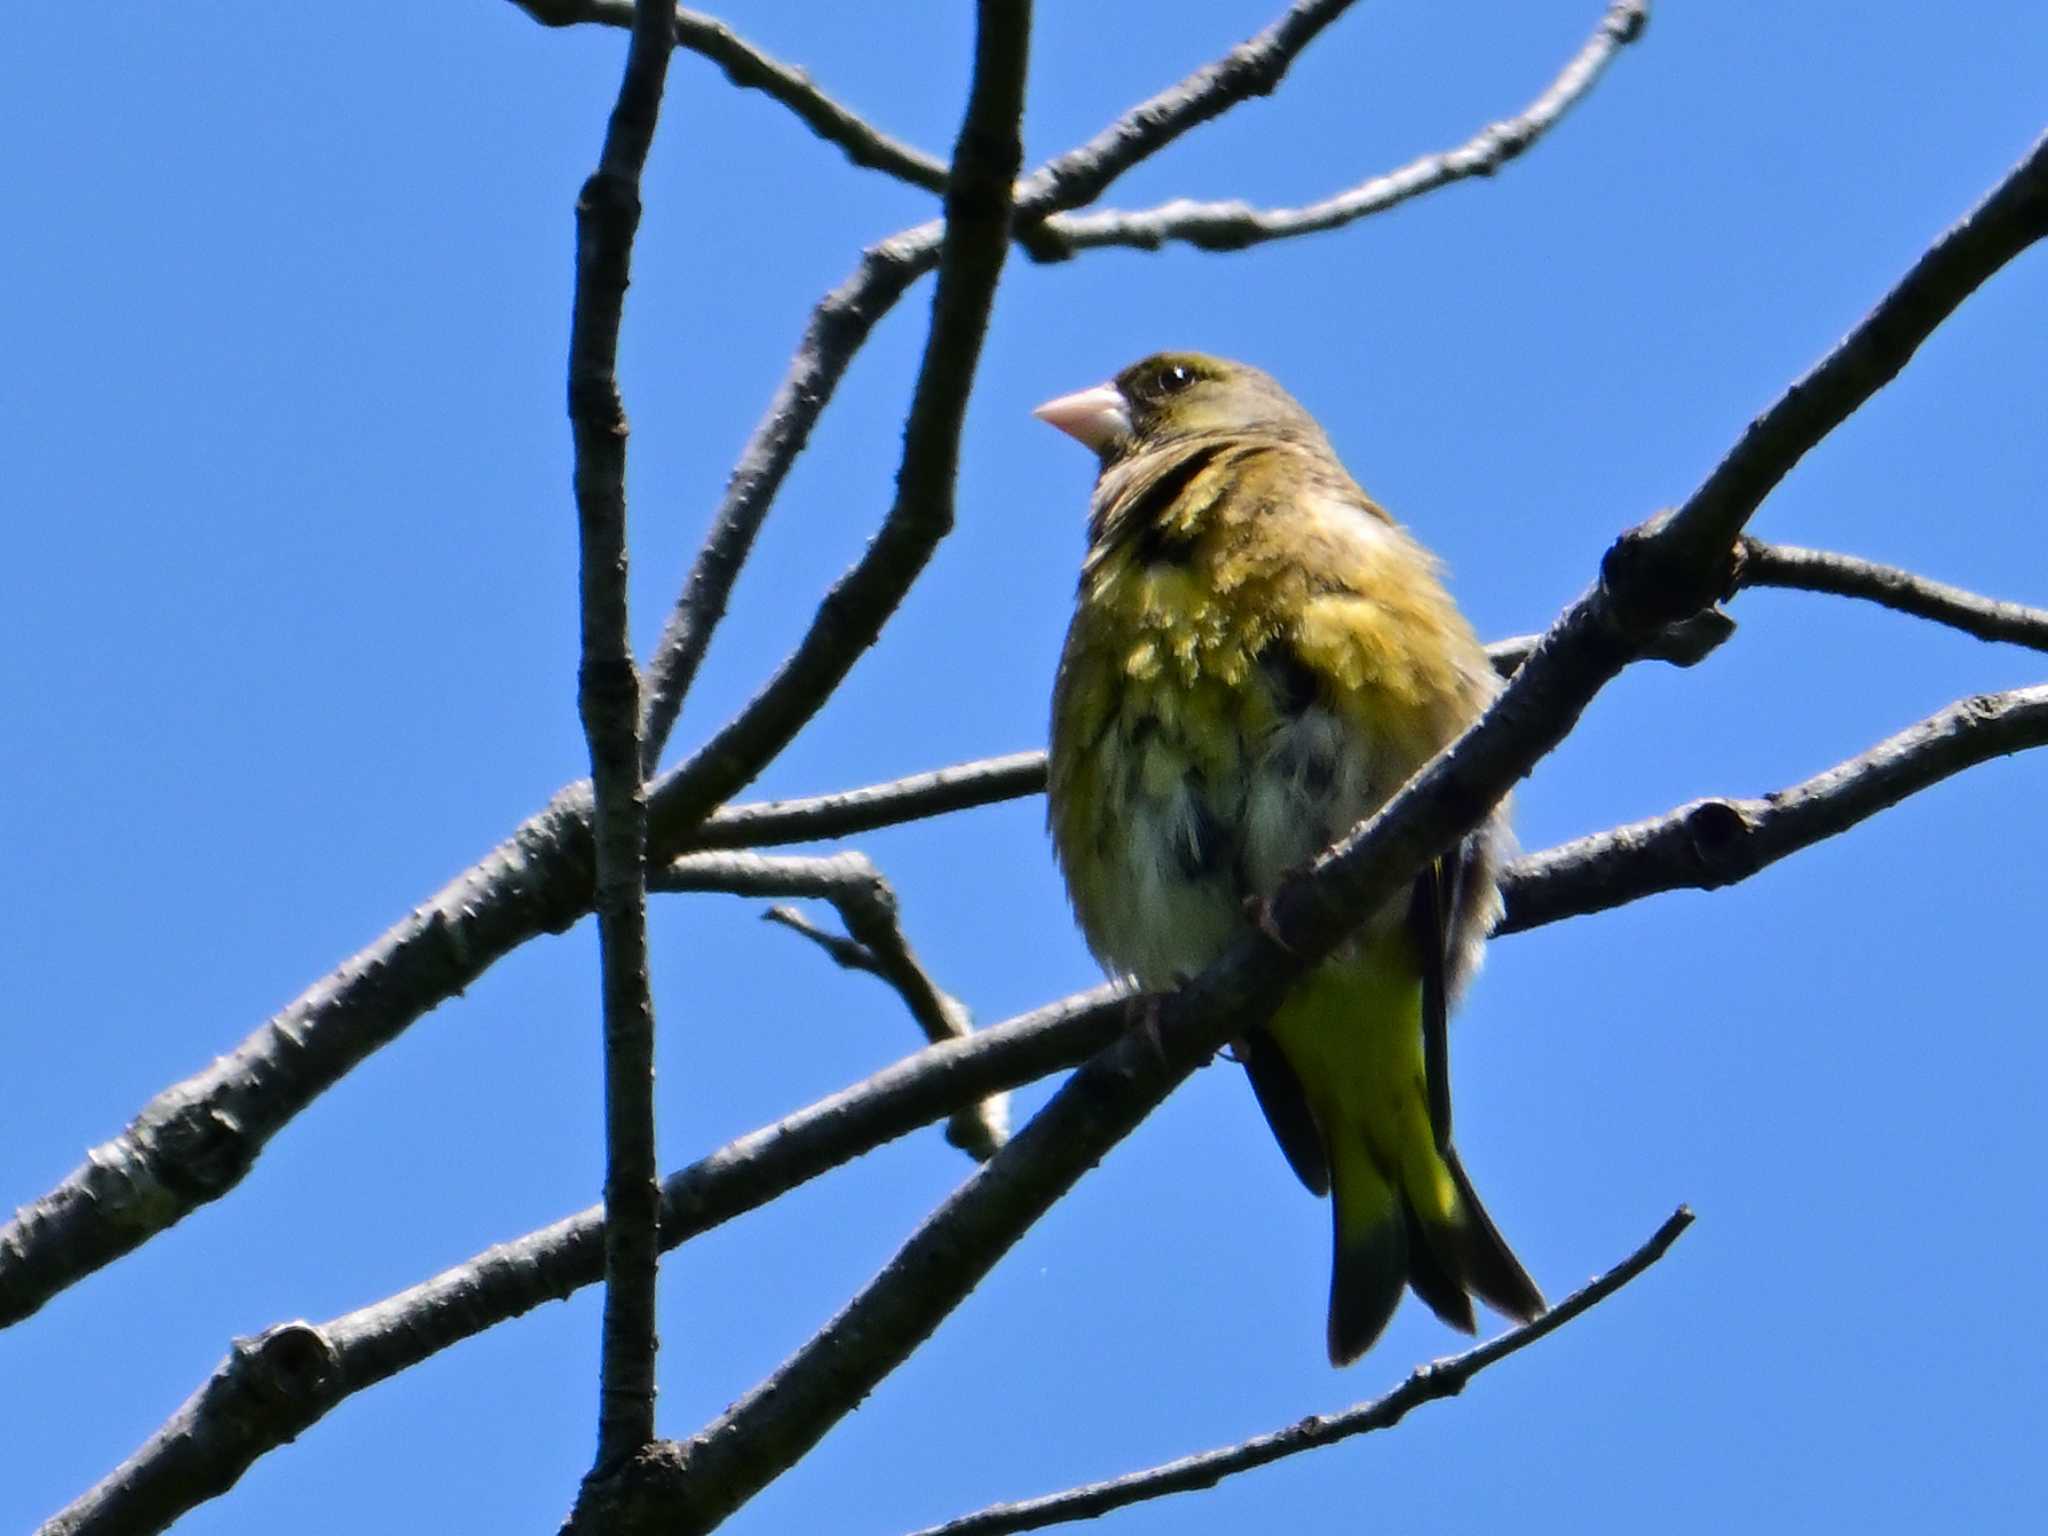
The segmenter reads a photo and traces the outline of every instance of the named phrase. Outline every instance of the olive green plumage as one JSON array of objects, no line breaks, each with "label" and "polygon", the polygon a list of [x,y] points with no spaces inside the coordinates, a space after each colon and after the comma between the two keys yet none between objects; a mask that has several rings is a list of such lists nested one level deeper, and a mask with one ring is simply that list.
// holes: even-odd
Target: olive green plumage
[{"label": "olive green plumage", "polygon": [[[1101,461],[1077,603],[1054,690],[1049,781],[1051,831],[1083,933],[1105,965],[1152,988],[1174,985],[1216,957],[1246,907],[1374,809],[1481,711],[1497,686],[1485,653],[1442,587],[1434,560],[1357,487],[1314,420],[1264,372],[1198,354],[1169,352],[1131,366],[1110,384],[1051,402],[1038,413],[1096,450]],[[1312,1191],[1333,1194],[1335,1241],[1328,1346],[1334,1364],[1356,1359],[1382,1331],[1406,1283],[1454,1327],[1473,1329],[1472,1295],[1518,1320],[1540,1314],[1543,1299],[1484,1213],[1451,1147],[1443,1019],[1499,912],[1494,873],[1505,820],[1499,812],[1302,982],[1268,1025],[1237,1043],[1260,1103],[1291,1165]]]}]

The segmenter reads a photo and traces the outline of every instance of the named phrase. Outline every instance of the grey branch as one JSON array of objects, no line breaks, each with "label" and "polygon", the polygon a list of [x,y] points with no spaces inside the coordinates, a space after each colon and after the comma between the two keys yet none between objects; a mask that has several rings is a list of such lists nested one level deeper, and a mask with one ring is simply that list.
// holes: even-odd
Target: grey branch
[{"label": "grey branch", "polygon": [[[389,1299],[320,1326],[300,1354],[320,1368],[269,1374],[256,1412],[249,1393],[222,1394],[245,1344],[148,1444],[44,1530],[69,1533],[151,1530],[229,1487],[257,1457],[305,1430],[340,1400],[493,1326],[596,1281],[602,1274],[602,1208],[594,1207],[480,1256]],[[1523,857],[1506,870],[1507,914],[1499,933],[1515,933],[1676,888],[1725,887],[1932,784],[1998,755],[2048,745],[2048,685],[1961,702],[1822,775],[1758,800],[1706,800],[1661,817]],[[1086,1061],[1121,1035],[1125,1011],[1115,990],[1102,987],[915,1054],[864,1081],[721,1149],[665,1181],[660,1231],[664,1248],[673,1247],[873,1148],[994,1094]]]},{"label": "grey branch", "polygon": [[473,983],[502,955],[541,932],[564,930],[589,911],[593,881],[589,788],[586,782],[564,790],[492,853],[288,1005],[229,1054],[150,1100],[120,1135],[88,1152],[85,1163],[0,1230],[0,1327],[28,1317],[55,1294],[232,1189],[246,1175],[267,1140],[370,1053],[392,1040],[420,1015]]},{"label": "grey branch", "polygon": [[1835,349],[1748,427],[1741,443],[1668,521],[1647,526],[1609,551],[1602,580],[1638,583],[1668,618],[1683,617],[1726,593],[1736,579],[1737,540],[1754,508],[1803,455],[1902,370],[1919,346],[1971,292],[2048,231],[2048,134],[2043,135],[1989,196],[1937,240],[1879,305]]},{"label": "grey branch", "polygon": [[1900,569],[1843,554],[1768,543],[1745,536],[1738,547],[1736,586],[1792,589],[1858,598],[1951,627],[1987,641],[2002,641],[2048,652],[2048,609],[1992,599]]},{"label": "grey branch", "polygon": [[1128,169],[1160,151],[1190,129],[1215,118],[1249,97],[1273,93],[1299,54],[1354,2],[1350,0],[1299,0],[1278,19],[1245,43],[1131,109],[1092,140],[1051,160],[1031,176],[1019,193],[1020,239],[1037,256],[1054,260],[1069,254],[1064,239],[1053,233],[1059,212],[1092,202]]},{"label": "grey branch", "polygon": [[[729,805],[708,816],[686,839],[691,849],[753,848],[827,839],[1042,793],[1045,781],[1045,753],[1029,751],[954,765],[880,784],[811,797]],[[1699,663],[1733,633],[1734,621],[1716,608],[1668,626],[1653,637],[1643,654],[1684,668]],[[1503,676],[1511,676],[1542,637],[1527,634],[1494,643],[1487,648],[1496,670]]]},{"label": "grey branch", "polygon": [[1571,729],[1587,703],[1665,626],[1710,606],[1725,589],[1742,525],[1791,465],[1891,376],[1959,303],[2048,224],[2048,143],[2044,143],[1777,406],[1749,430],[1684,507],[1624,534],[1604,559],[1601,580],[1559,618],[1483,717],[1360,827],[1279,889],[1212,966],[1152,1007],[1154,1028],[1133,1032],[1080,1068],[1037,1116],[919,1227],[879,1275],[772,1375],[691,1439],[664,1471],[671,1485],[661,1505],[683,1531],[709,1530],[792,1464],[931,1334],[1031,1224],[1230,1036],[1265,1019],[1290,984],[1474,823]]},{"label": "grey branch", "polygon": [[[394,1039],[422,1014],[466,989],[506,953],[541,933],[564,931],[589,912],[594,878],[589,785],[581,782],[561,790],[496,849],[306,991],[228,1054],[147,1102],[122,1134],[94,1148],[80,1167],[0,1229],[0,1328],[29,1316],[52,1296],[236,1187],[272,1136],[368,1055]],[[815,311],[806,338],[733,476],[724,505],[646,676],[645,742],[662,742],[768,504],[869,328],[937,258],[935,225],[886,240],[865,254],[859,271]],[[656,787],[650,810],[650,858],[684,852],[708,803],[702,765],[694,778],[677,771]],[[1070,206],[1052,191],[1018,210],[1019,219],[1039,218]],[[1144,141],[1155,151],[1171,140],[1169,134]],[[1118,125],[1137,123],[1143,108],[1124,115]],[[526,8],[543,17],[549,6],[536,0]],[[1173,131],[1192,125],[1191,114],[1181,113]]]},{"label": "grey branch", "polygon": [[1308,1416],[1286,1428],[1222,1448],[1191,1455],[1140,1472],[1031,1500],[995,1505],[914,1534],[918,1536],[1001,1536],[1099,1516],[1115,1509],[1173,1494],[1212,1487],[1227,1478],[1306,1451],[1333,1445],[1357,1435],[1392,1428],[1422,1404],[1458,1395],[1475,1375],[1564,1326],[1622,1288],[1662,1258],[1695,1218],[1682,1206],[1633,1253],[1537,1319],[1464,1352],[1416,1367],[1401,1385],[1377,1399],[1334,1414]]},{"label": "grey branch", "polygon": [[723,499],[648,664],[643,736],[643,765],[652,774],[761,526],[790,468],[871,329],[915,281],[937,263],[944,226],[931,222],[868,247],[851,275],[816,305],[791,364],[733,471]]},{"label": "grey branch", "polygon": [[[727,605],[734,583],[784,478],[861,344],[913,281],[937,263],[943,226],[934,222],[901,232],[867,250],[854,274],[818,304],[784,380],[744,451],[649,664],[644,738],[645,764],[651,774]],[[1303,0],[1248,45],[1125,113],[1089,143],[1054,159],[1017,186],[1011,232],[1038,248],[1023,232],[1096,196],[1132,165],[1262,88],[1270,90],[1293,57],[1345,6],[1332,0]],[[693,811],[675,818],[678,829],[748,782],[759,763],[722,793],[684,792],[682,775],[692,770],[709,779],[711,760],[703,753],[670,777],[674,795]],[[778,728],[786,737],[816,708],[815,702]],[[801,698],[787,696],[767,716],[795,711]],[[742,718],[766,722],[752,707]]]},{"label": "grey branch", "polygon": [[1045,753],[1028,751],[951,766],[884,783],[818,796],[726,806],[703,821],[687,840],[693,849],[758,847],[831,838],[1041,793],[1045,783]]},{"label": "grey branch", "polygon": [[[975,80],[986,89],[971,95],[946,200],[931,326],[909,410],[894,502],[862,557],[828,592],[800,644],[751,702],[655,791],[654,817],[664,829],[692,825],[755,776],[817,710],[879,633],[952,525],[959,439],[996,287],[1009,245],[1011,195],[1021,158],[1021,90],[994,92],[991,61],[978,45]],[[1021,54],[1029,5],[982,0],[980,37],[985,37],[995,16],[1012,9],[1019,15],[1015,45]],[[1022,58],[1012,61],[1021,80]]]},{"label": "grey branch", "polygon": [[[668,892],[713,891],[764,897],[807,897],[826,900],[836,908],[851,937],[844,938],[821,931],[787,908],[775,908],[765,914],[820,944],[841,966],[863,970],[884,980],[898,993],[931,1044],[967,1036],[973,1027],[969,1010],[932,980],[912,951],[900,924],[900,907],[894,890],[870,861],[858,852],[819,858],[772,857],[745,853],[703,853],[681,857],[652,874],[651,888]],[[947,1140],[984,1162],[1008,1136],[1008,1096],[995,1095],[952,1114]]]},{"label": "grey branch", "polygon": [[[487,1329],[598,1281],[603,1271],[603,1208],[595,1205],[379,1302],[319,1325],[291,1323],[235,1345],[221,1368],[127,1461],[43,1527],[39,1536],[134,1536],[159,1530],[198,1504],[226,1492],[259,1457],[295,1439],[341,1401]],[[1102,986],[968,1036],[925,1049],[846,1090],[735,1141],[673,1175],[663,1183],[659,1240],[668,1250],[884,1144],[976,1102],[1083,1060],[1122,1030],[1123,1002],[1117,990]],[[255,1379],[245,1356],[282,1335],[290,1354],[270,1356]]]},{"label": "grey branch", "polygon": [[1993,758],[2048,744],[2048,685],[1964,699],[1853,758],[1792,788],[1754,799],[1713,798],[1516,860],[1503,881],[1508,910],[1498,932],[1512,933],[1676,889],[1714,889],[1746,879],[1771,863],[1837,834],[1949,776]]},{"label": "grey branch", "polygon": [[639,680],[630,638],[625,474],[628,427],[615,371],[623,309],[641,211],[641,181],[659,116],[673,40],[667,0],[639,0],[621,80],[595,171],[585,180],[576,203],[576,256],[567,392],[574,447],[574,485],[579,543],[580,652],[578,706],[593,772],[594,903],[599,931],[605,1096],[607,1225],[597,1445],[586,1492],[654,1438],[658,1181],[653,1084],[655,1027],[648,969],[646,915],[646,801],[641,769]]},{"label": "grey branch", "polygon": [[1239,250],[1260,243],[1338,228],[1444,186],[1476,176],[1490,176],[1539,140],[1589,91],[1618,52],[1642,33],[1647,17],[1647,0],[1619,0],[1610,6],[1592,36],[1545,91],[1520,115],[1491,125],[1455,149],[1429,155],[1306,207],[1262,210],[1240,200],[1207,203],[1180,198],[1144,211],[1109,210],[1048,220],[1035,254],[1066,254],[1107,245],[1155,249],[1175,240],[1213,251]]},{"label": "grey branch", "polygon": [[[816,87],[803,71],[781,62],[744,40],[717,18],[679,7],[673,12],[676,44],[717,64],[733,85],[760,91],[790,110],[821,139],[838,146],[853,163],[934,192],[943,192],[947,171],[943,163],[923,151],[892,138]],[[557,27],[586,23],[626,28],[633,24],[633,0],[512,0],[543,25]]]}]

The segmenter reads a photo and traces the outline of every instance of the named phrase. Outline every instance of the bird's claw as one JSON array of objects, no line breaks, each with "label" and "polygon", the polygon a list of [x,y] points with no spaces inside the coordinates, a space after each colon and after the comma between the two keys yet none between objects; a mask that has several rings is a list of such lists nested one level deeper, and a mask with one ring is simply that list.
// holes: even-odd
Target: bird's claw
[{"label": "bird's claw", "polygon": [[1270,897],[1249,897],[1244,904],[1244,911],[1251,924],[1278,949],[1289,955],[1296,954],[1295,947],[1286,939],[1280,930]]},{"label": "bird's claw", "polygon": [[1157,1063],[1164,1067],[1166,1059],[1161,1027],[1162,998],[1156,993],[1146,993],[1132,1000],[1132,1032],[1142,1040]]}]

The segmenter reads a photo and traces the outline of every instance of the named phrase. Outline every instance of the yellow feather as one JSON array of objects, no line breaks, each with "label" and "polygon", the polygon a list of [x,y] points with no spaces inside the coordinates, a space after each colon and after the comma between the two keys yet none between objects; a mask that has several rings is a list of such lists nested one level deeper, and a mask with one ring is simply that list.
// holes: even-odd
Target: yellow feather
[{"label": "yellow feather", "polygon": [[[1113,386],[1044,408],[1104,454],[1079,594],[1054,693],[1048,819],[1082,929],[1107,966],[1167,987],[1212,961],[1242,919],[1242,907],[1374,809],[1481,711],[1496,685],[1483,649],[1441,585],[1434,560],[1356,487],[1313,421],[1263,373],[1192,354],[1169,354],[1133,366]],[[1515,1316],[1534,1315],[1542,1300],[1484,1214],[1433,1116],[1424,1039],[1424,966],[1432,967],[1441,996],[1455,992],[1496,912],[1490,843],[1503,834],[1497,816],[1474,841],[1442,926],[1424,951],[1404,895],[1370,918],[1351,942],[1302,982],[1267,1027],[1272,1047],[1254,1080],[1290,1159],[1308,1182],[1333,1186],[1337,1254],[1329,1332],[1332,1360],[1353,1359],[1381,1329],[1405,1281],[1451,1322],[1471,1327],[1470,1291]]]}]

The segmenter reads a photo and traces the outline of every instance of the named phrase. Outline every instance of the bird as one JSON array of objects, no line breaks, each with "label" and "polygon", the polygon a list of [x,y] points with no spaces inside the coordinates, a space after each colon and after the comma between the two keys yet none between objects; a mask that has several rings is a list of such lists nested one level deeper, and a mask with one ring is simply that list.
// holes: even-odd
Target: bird
[{"label": "bird", "polygon": [[[1481,713],[1500,687],[1485,650],[1445,589],[1437,561],[1352,480],[1319,423],[1263,370],[1196,352],[1158,352],[1106,382],[1047,402],[1033,414],[1089,447],[1099,459],[1076,602],[1053,685],[1048,763],[1048,826],[1081,932],[1104,967],[1150,991],[1172,987],[1206,967],[1279,883],[1377,808]],[[1504,804],[1299,981],[1269,1021],[1231,1041],[1283,1156],[1306,1187],[1332,1200],[1333,1250],[1326,1343],[1332,1365],[1351,1364],[1378,1339],[1408,1287],[1448,1325],[1475,1333],[1474,1297],[1518,1323],[1542,1315],[1545,1299],[1480,1202],[1452,1144],[1446,1018],[1501,911],[1496,875],[1511,838]]]}]

